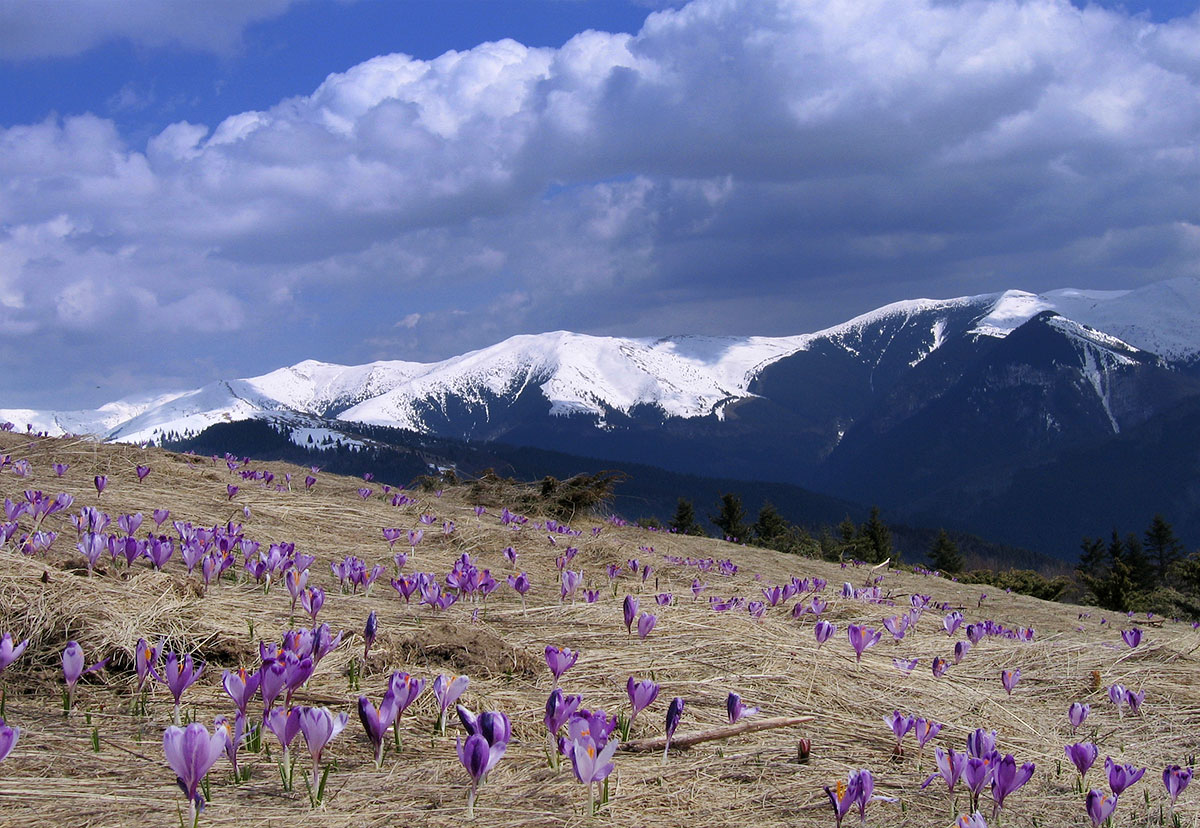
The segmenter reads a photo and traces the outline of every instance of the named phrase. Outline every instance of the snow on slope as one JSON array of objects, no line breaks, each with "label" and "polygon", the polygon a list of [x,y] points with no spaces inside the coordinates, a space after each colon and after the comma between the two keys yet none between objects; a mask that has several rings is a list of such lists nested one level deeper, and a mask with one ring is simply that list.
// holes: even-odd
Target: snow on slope
[{"label": "snow on slope", "polygon": [[1112,375],[1123,367],[1136,364],[1139,350],[1113,336],[1070,319],[1059,316],[1048,320],[1047,324],[1066,335],[1082,359],[1083,375],[1096,395],[1105,412],[1114,433],[1119,433],[1120,426],[1112,410],[1110,391],[1110,382]]},{"label": "snow on slope", "polygon": [[1041,311],[1052,310],[1067,318],[1107,333],[1141,350],[1148,351],[1174,362],[1200,359],[1200,278],[1186,277],[1152,284],[1134,290],[1120,291],[1056,290],[1040,295],[1013,290],[1000,294],[990,313],[979,320],[974,330],[977,334],[1003,337]]},{"label": "snow on slope", "polygon": [[749,396],[749,384],[766,365],[824,341],[854,356],[877,365],[889,347],[904,346],[908,363],[914,366],[946,341],[946,315],[979,312],[971,334],[1003,337],[1041,311],[1051,310],[1121,341],[1172,360],[1200,359],[1200,278],[1182,278],[1129,291],[1058,290],[1039,295],[1017,290],[944,300],[917,299],[893,303],[824,330],[792,337],[731,337],[681,336],[656,339],[601,337],[564,332],[516,336],[490,347],[431,364],[395,361],[346,366],[308,360],[255,378],[216,382],[195,390],[115,402],[94,411],[60,412],[0,409],[0,418],[52,433],[91,433],[110,439],[133,442],[156,439],[166,432],[197,432],[215,423],[259,416],[283,416],[297,425],[317,426],[310,420],[327,417],[424,430],[423,412],[431,406],[445,410],[452,399],[477,408],[487,417],[495,400],[511,400],[532,385],[549,400],[551,414],[627,412],[638,406],[657,406],[670,417],[722,416],[725,403]]},{"label": "snow on slope", "polygon": [[514,398],[529,385],[536,385],[550,402],[551,415],[582,413],[601,415],[607,410],[627,412],[639,405],[657,405],[670,417],[706,416],[728,399],[746,396],[748,384],[760,367],[801,348],[805,337],[751,338],[689,336],[659,339],[635,339],[591,336],[561,331],[549,334],[516,336],[498,344],[429,366],[429,370],[386,393],[341,412],[339,419],[420,429],[420,401],[443,408],[451,396],[486,409],[493,397]]}]

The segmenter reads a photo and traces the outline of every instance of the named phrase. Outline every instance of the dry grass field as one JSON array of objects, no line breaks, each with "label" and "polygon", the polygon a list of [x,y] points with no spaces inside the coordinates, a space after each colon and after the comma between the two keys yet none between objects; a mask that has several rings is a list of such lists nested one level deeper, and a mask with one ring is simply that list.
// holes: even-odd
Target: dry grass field
[{"label": "dry grass field", "polygon": [[[205,592],[176,556],[159,573],[143,559],[128,570],[104,557],[94,575],[87,574],[68,515],[96,505],[112,516],[149,513],[158,507],[198,526],[240,522],[247,537],[263,544],[285,541],[316,557],[310,582],[329,592],[319,619],[347,633],[341,647],[325,658],[294,702],[351,713],[351,722],[325,753],[334,762],[324,803],[314,809],[299,779],[311,766],[299,737],[296,790],[284,792],[272,754],[241,752],[250,780],[235,785],[225,758],[211,772],[211,796],[201,826],[296,826],[463,825],[468,777],[455,754],[456,720],[442,737],[433,733],[437,706],[428,690],[401,718],[402,751],[388,750],[379,770],[357,717],[350,662],[362,658],[364,621],[375,610],[380,632],[360,675],[361,692],[377,702],[392,670],[431,680],[440,673],[470,676],[462,703],[474,711],[499,710],[512,717],[513,743],[480,790],[473,821],[480,825],[738,826],[833,826],[834,818],[824,788],[860,767],[872,770],[877,792],[899,801],[871,803],[866,822],[879,826],[948,826],[967,807],[962,787],[954,804],[941,781],[919,788],[934,768],[933,746],[962,748],[978,727],[997,730],[1000,751],[1037,765],[1030,783],[1009,797],[1001,816],[1009,826],[1090,826],[1063,745],[1094,738],[1101,752],[1087,785],[1103,789],[1105,755],[1149,770],[1120,800],[1115,825],[1158,825],[1166,799],[1160,776],[1166,764],[1191,764],[1200,744],[1200,634],[1189,625],[999,594],[929,576],[833,564],[700,538],[680,537],[582,516],[570,522],[582,535],[550,537],[534,511],[518,530],[500,523],[501,499],[456,486],[441,493],[408,491],[418,502],[396,508],[378,483],[321,474],[310,492],[301,483],[308,469],[253,462],[247,468],[294,474],[290,492],[243,479],[223,461],[75,440],[0,434],[0,453],[30,462],[29,474],[0,471],[0,496],[21,499],[25,489],[74,495],[74,506],[44,520],[59,535],[49,551],[27,557],[17,545],[30,519],[0,552],[0,631],[30,641],[27,652],[3,673],[7,723],[22,729],[18,746],[0,766],[0,825],[171,826],[187,806],[163,757],[162,738],[173,708],[166,687],[154,686],[145,716],[137,712],[132,650],[141,637],[199,657],[207,666],[199,682],[184,693],[184,709],[204,725],[234,709],[221,687],[222,669],[259,666],[259,641],[278,641],[289,626],[289,595],[280,583],[265,592],[239,568]],[[566,692],[583,694],[583,707],[627,713],[626,679],[654,677],[663,687],[657,701],[635,719],[632,738],[661,735],[668,700],[686,699],[679,735],[722,725],[729,690],[769,716],[813,716],[811,723],[713,741],[668,756],[618,751],[607,804],[593,817],[567,761],[556,771],[548,763],[543,708],[554,683],[542,655],[547,643],[579,650],[579,662],[561,678]],[[484,603],[460,602],[441,612],[402,599],[387,581],[396,574],[382,528],[416,529],[422,513],[437,517],[404,570],[444,573],[466,552],[502,584]],[[911,594],[927,594],[962,611],[968,622],[989,619],[1012,628],[1036,628],[1033,642],[987,636],[940,679],[929,668],[935,655],[950,660],[955,640],[942,629],[943,610],[930,609],[900,643],[887,634],[856,663],[844,631],[849,622],[872,626],[909,608]],[[818,650],[811,615],[793,619],[794,598],[754,619],[744,608],[715,613],[707,597],[762,599],[761,589],[795,577],[827,579],[825,614],[839,632]],[[62,715],[60,655],[68,639],[81,643],[89,663],[110,657],[108,668],[83,678],[71,716]],[[352,554],[389,568],[367,595],[341,593],[328,563]],[[900,758],[884,717],[895,709],[945,724],[921,755],[910,733]],[[597,602],[560,602],[555,556],[569,543],[581,550],[569,566],[601,593]],[[625,633],[620,602],[631,593],[659,617],[645,641]],[[1141,712],[1118,715],[1105,690],[1115,682],[1146,693]],[[874,573],[892,606],[841,596],[843,581],[862,587]],[[1200,784],[1183,793],[1175,810],[1183,825],[1198,825]],[[663,558],[731,559],[740,569],[730,577]],[[653,567],[645,583],[626,568],[612,586],[604,568],[632,558]],[[519,568],[534,582],[525,607],[503,579]],[[1074,737],[1065,712],[1074,701],[1091,703],[1092,715]],[[1005,668],[1020,668],[1022,678],[1009,696],[999,682]],[[1126,647],[1119,632],[1137,624],[1145,633],[1140,647]],[[809,762],[796,761],[799,738],[812,740]],[[894,667],[895,658],[920,659],[911,675]],[[520,554],[515,569],[501,553],[510,544]],[[673,593],[674,604],[654,607],[657,593]],[[102,496],[92,486],[97,473],[109,477]],[[697,601],[690,588],[696,576],[707,586]],[[152,468],[143,482],[134,473],[139,463]],[[51,468],[54,462],[70,464],[61,479]]]}]

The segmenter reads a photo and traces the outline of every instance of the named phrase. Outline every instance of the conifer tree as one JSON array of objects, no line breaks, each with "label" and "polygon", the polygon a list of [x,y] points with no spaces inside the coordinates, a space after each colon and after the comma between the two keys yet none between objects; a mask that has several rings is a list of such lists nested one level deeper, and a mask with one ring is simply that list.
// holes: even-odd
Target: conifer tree
[{"label": "conifer tree", "polygon": [[880,518],[878,506],[872,508],[868,521],[864,523],[860,531],[859,536],[863,542],[863,548],[867,561],[873,563],[880,563],[890,558],[892,551],[891,535],[890,531]]},{"label": "conifer tree", "polygon": [[1158,584],[1167,585],[1172,565],[1183,559],[1183,548],[1170,525],[1161,514],[1156,514],[1150,526],[1145,533],[1145,548],[1151,563],[1157,570]]},{"label": "conifer tree", "polygon": [[789,524],[779,513],[773,505],[768,500],[760,509],[756,521],[752,528],[753,535],[760,545],[772,548],[780,548],[789,535]]},{"label": "conifer tree", "polygon": [[944,573],[954,574],[960,572],[963,567],[963,561],[956,545],[944,529],[940,529],[937,537],[929,553],[930,561],[933,568]]},{"label": "conifer tree", "polygon": [[689,500],[679,497],[675,513],[668,525],[672,529],[679,534],[692,535],[704,535],[703,528],[697,523],[693,505]]},{"label": "conifer tree", "polygon": [[745,514],[740,497],[733,493],[723,493],[721,497],[718,514],[710,517],[711,522],[720,529],[725,537],[743,540],[747,537],[749,529],[745,523]]},{"label": "conifer tree", "polygon": [[836,528],[837,532],[835,550],[836,554],[830,559],[834,560],[857,560],[865,557],[863,550],[864,543],[858,528],[848,514]]},{"label": "conifer tree", "polygon": [[1124,541],[1122,559],[1127,566],[1136,589],[1145,592],[1152,592],[1158,583],[1156,568],[1147,556],[1140,538],[1136,534],[1128,533]]}]

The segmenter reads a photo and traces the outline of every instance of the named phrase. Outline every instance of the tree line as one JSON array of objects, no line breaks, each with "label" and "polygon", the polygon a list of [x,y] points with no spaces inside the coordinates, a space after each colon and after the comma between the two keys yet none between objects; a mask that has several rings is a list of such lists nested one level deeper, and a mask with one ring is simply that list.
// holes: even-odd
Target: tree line
[{"label": "tree line", "polygon": [[1200,619],[1200,550],[1188,554],[1164,515],[1157,514],[1143,533],[1123,533],[1114,527],[1108,538],[1086,536],[1081,543],[1077,574],[1085,591],[1084,600],[1110,610],[1154,612],[1163,616]]}]

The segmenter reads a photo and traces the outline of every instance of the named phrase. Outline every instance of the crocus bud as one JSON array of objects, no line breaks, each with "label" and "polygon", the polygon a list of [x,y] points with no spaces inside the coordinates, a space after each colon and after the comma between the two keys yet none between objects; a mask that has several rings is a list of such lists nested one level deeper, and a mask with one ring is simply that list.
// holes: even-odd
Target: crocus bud
[{"label": "crocus bud", "polygon": [[800,738],[798,744],[797,761],[801,764],[807,764],[809,760],[811,752],[811,740],[808,738]]}]

